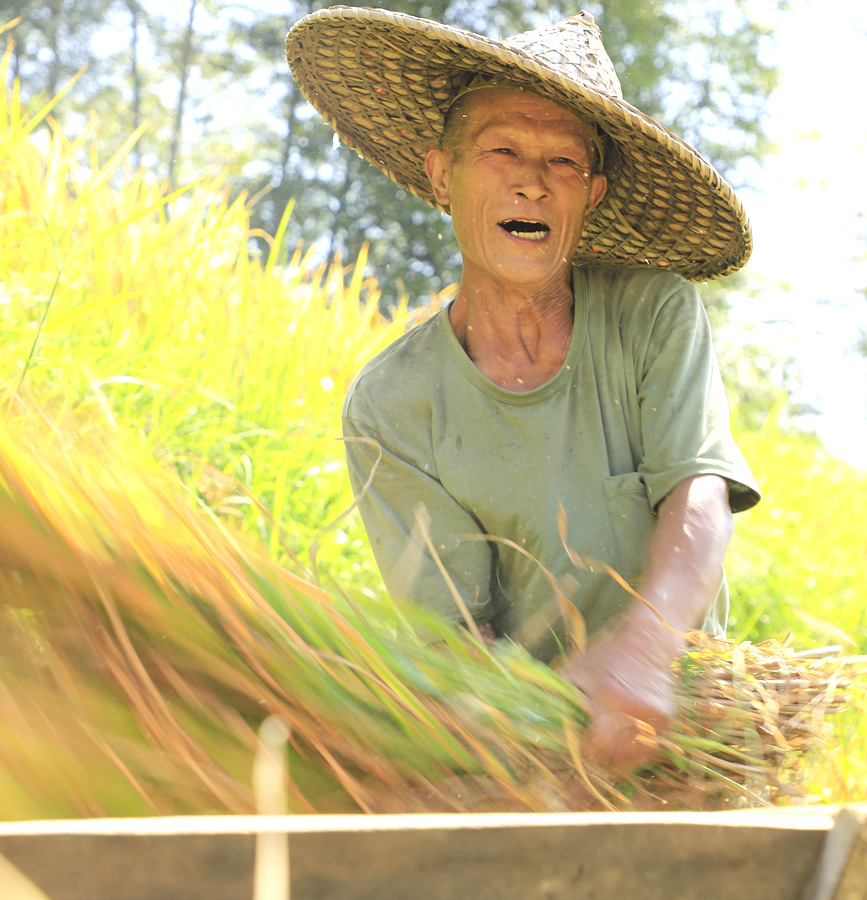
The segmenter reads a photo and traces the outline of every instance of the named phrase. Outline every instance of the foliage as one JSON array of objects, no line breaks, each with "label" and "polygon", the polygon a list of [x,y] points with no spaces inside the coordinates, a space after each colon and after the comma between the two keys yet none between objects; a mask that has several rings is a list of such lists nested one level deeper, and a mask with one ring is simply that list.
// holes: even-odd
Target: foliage
[{"label": "foliage", "polygon": [[637,3],[633,0],[603,0],[588,7],[596,14],[606,45],[621,79],[625,98],[687,140],[724,173],[737,180],[738,165],[746,159],[760,160],[772,148],[763,132],[766,99],[777,85],[778,73],[772,61],[774,19],[785,9],[785,0],[759,7],[766,17],[763,22],[754,3],[747,0],[724,3]]},{"label": "foliage", "polygon": [[[392,304],[404,291],[417,303],[458,279],[460,256],[445,217],[407,194],[343,146],[334,147],[330,129],[310,109],[290,77],[283,52],[283,36],[297,19],[328,3],[291,0],[275,13],[265,0],[247,4],[215,0],[191,0],[160,16],[136,0],[105,0],[92,4],[54,0],[47,6],[28,0],[25,19],[17,28],[24,50],[13,57],[12,71],[21,76],[26,101],[53,96],[52,89],[85,62],[89,67],[62,106],[64,117],[96,110],[112,152],[147,118],[151,123],[137,151],[153,177],[172,176],[178,185],[203,172],[227,167],[239,192],[267,194],[252,210],[253,226],[273,235],[294,197],[305,198],[286,230],[287,246],[314,245],[322,258],[358,259],[362,246],[369,246],[368,265]],[[767,0],[762,21],[747,0],[718,0],[700,5],[683,0],[658,0],[654,5],[631,0],[609,0],[591,4],[623,83],[625,98],[683,135],[734,178],[744,160],[759,159],[769,150],[763,131],[766,99],[775,84],[776,71],[769,57],[774,21],[786,0]],[[421,4],[392,0],[391,8],[501,38],[575,13],[575,8],[555,0],[542,0],[530,7],[515,0],[430,0]],[[21,5],[0,2],[0,16]],[[267,254],[271,247],[263,240],[258,249]],[[33,64],[44,56],[49,66]]]},{"label": "foliage", "polygon": [[783,428],[771,417],[762,429],[738,432],[739,442],[753,469],[765,496],[759,506],[739,516],[727,566],[733,587],[732,634],[759,639],[792,630],[799,644],[851,642],[861,653],[867,652],[867,608],[863,587],[867,580],[867,475],[832,457],[814,436]]},{"label": "foliage", "polygon": [[207,178],[167,197],[138,171],[114,188],[111,177],[123,168],[122,152],[102,166],[81,166],[77,154],[94,141],[94,123],[70,143],[54,124],[44,153],[28,137],[40,118],[25,120],[13,98],[0,97],[0,190],[4,199],[0,219],[0,321],[5,352],[0,363],[0,379],[49,401],[82,409],[103,408],[114,422],[130,422],[184,475],[193,490],[222,513],[245,521],[277,554],[306,552],[318,549],[320,561],[340,566],[340,579],[355,580],[370,563],[356,553],[361,538],[359,525],[320,534],[351,502],[342,466],[339,415],[343,394],[363,361],[404,330],[406,310],[397,308],[390,323],[381,318],[376,286],[363,278],[364,258],[346,274],[339,263],[314,269],[299,252],[288,261],[274,253],[266,265],[248,251],[249,212],[244,195],[231,201],[225,181]]},{"label": "foliage", "polygon": [[747,340],[743,329],[735,335],[727,322],[732,296],[739,296],[741,304],[747,302],[747,298],[758,301],[764,288],[763,280],[748,270],[741,270],[722,279],[698,285],[699,292],[709,317],[715,338],[715,350],[727,393],[735,405],[741,429],[747,431],[760,429],[772,415],[776,423],[785,428],[793,427],[800,417],[814,410],[794,399],[800,387],[800,372],[795,360],[789,356],[783,356],[767,345]]},{"label": "foliage", "polygon": [[15,30],[15,45],[12,49],[9,72],[12,78],[26,82],[29,96],[45,101],[57,95],[63,84],[73,77],[87,60],[99,66],[91,48],[91,43],[112,0],[95,0],[86,4],[72,3],[67,0],[0,0],[0,27],[18,19]]}]

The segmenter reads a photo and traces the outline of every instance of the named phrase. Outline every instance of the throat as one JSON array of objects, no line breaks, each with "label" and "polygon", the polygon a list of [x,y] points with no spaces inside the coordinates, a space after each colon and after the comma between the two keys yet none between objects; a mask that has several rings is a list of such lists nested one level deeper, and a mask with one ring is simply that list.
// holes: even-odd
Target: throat
[{"label": "throat", "polygon": [[482,374],[499,387],[516,392],[527,392],[542,386],[551,380],[559,373],[566,361],[571,344],[571,328],[556,335],[548,333],[543,341],[522,341],[519,334],[513,342],[501,340],[495,343],[487,343],[473,340],[470,332],[470,340],[465,343],[467,354]]},{"label": "throat", "polygon": [[526,392],[541,386],[555,377],[566,361],[571,345],[574,325],[572,292],[568,284],[545,294],[507,293],[472,290],[463,281],[458,296],[449,311],[449,319],[456,337],[478,370],[496,385],[511,391]]}]

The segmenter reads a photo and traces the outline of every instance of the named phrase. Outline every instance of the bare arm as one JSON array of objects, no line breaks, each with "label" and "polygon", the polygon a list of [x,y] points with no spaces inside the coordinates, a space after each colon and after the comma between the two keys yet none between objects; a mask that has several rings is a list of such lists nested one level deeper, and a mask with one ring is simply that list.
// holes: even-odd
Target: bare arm
[{"label": "bare arm", "polygon": [[560,673],[586,691],[593,709],[594,726],[587,750],[592,757],[612,768],[632,768],[650,760],[654,751],[636,738],[643,729],[635,724],[637,719],[658,734],[665,730],[675,712],[674,687],[671,664],[684,644],[683,633],[697,626],[719,587],[723,559],[733,528],[726,481],[717,475],[703,475],[684,480],[669,493],[659,506],[657,528],[649,549],[646,583],[643,595],[665,621],[665,626],[645,605],[636,602],[614,634],[592,645],[584,656],[570,658]]}]

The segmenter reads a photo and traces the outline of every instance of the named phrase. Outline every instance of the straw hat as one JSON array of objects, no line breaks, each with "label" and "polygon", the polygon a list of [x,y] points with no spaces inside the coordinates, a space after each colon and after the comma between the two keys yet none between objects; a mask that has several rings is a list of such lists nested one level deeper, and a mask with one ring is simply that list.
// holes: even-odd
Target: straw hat
[{"label": "straw hat", "polygon": [[286,38],[287,58],[293,74],[306,98],[349,146],[400,185],[433,206],[449,212],[435,201],[423,166],[427,150],[437,144],[448,109],[462,85],[475,75],[499,78],[553,100],[595,123],[607,137],[605,172],[609,182],[606,196],[589,218],[573,261],[655,265],[670,269],[693,281],[715,279],[741,268],[749,257],[753,240],[747,217],[731,186],[693,148],[623,100],[620,85],[592,16],[584,12],[556,24],[501,41],[396,12],[350,7],[335,7],[310,14],[294,26]]}]

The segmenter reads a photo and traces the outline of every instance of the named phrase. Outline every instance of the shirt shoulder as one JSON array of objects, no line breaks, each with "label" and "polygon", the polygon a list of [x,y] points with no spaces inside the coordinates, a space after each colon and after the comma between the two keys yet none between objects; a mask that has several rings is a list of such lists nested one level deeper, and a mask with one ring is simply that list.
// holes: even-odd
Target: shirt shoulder
[{"label": "shirt shoulder", "polygon": [[387,410],[391,419],[400,415],[401,410],[409,410],[424,402],[429,395],[432,383],[436,381],[438,371],[442,369],[448,354],[442,335],[441,317],[447,315],[447,309],[443,309],[401,336],[365,364],[348,389],[343,408],[343,417],[375,424],[374,420],[379,418],[378,410]]},{"label": "shirt shoulder", "polygon": [[695,285],[675,273],[655,268],[632,266],[589,266],[577,268],[575,272],[576,288],[581,284],[585,293],[586,302],[590,311],[603,314],[617,321],[639,325],[651,325],[663,307],[671,305],[684,310],[694,310],[703,309],[698,291]]},{"label": "shirt shoulder", "polygon": [[696,286],[675,273],[643,267],[603,267],[599,266],[580,273],[586,311],[588,340],[601,356],[611,362],[616,355],[622,364],[634,369],[636,379],[640,381],[649,364],[661,353],[673,358],[685,353],[685,358],[692,357],[698,348],[691,345],[699,341],[701,353],[713,358],[712,340],[706,312]]}]

